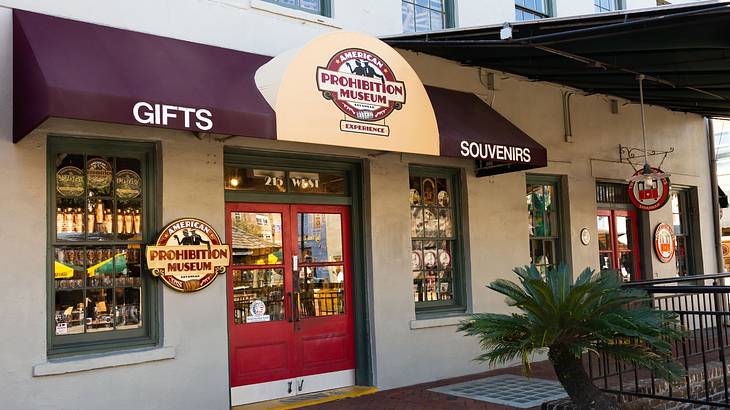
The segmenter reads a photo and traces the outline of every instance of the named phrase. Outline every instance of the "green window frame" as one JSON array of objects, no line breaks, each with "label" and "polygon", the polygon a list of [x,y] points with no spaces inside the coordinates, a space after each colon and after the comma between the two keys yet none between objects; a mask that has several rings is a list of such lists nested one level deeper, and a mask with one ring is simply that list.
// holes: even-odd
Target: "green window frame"
[{"label": "green window frame", "polygon": [[554,7],[553,0],[515,0],[515,21],[525,21],[534,20],[551,17],[554,15]]},{"label": "green window frame", "polygon": [[283,7],[284,7],[326,17],[332,17],[332,13],[331,0],[263,0]]},{"label": "green window frame", "polygon": [[670,201],[672,212],[672,223],[675,236],[675,257],[676,274],[679,276],[692,275],[696,274],[694,260],[694,250],[693,235],[691,223],[691,204],[689,196],[689,190],[685,189],[672,189],[670,196]]},{"label": "green window frame", "polygon": [[466,309],[466,267],[465,246],[463,238],[461,171],[457,169],[414,166],[409,167],[409,186],[410,226],[413,288],[412,292],[417,316],[428,316],[452,313],[463,313]]},{"label": "green window frame", "polygon": [[566,230],[564,226],[565,217],[563,206],[563,195],[562,178],[557,176],[541,175],[528,175],[526,179],[526,199],[528,215],[530,262],[542,270],[559,265],[567,261],[566,254],[567,245],[565,235]]},{"label": "green window frame", "polygon": [[[158,283],[145,271],[142,254],[144,245],[152,240],[157,232],[159,209],[155,198],[158,190],[157,143],[101,140],[49,135],[47,147],[48,226],[47,237],[47,353],[50,358],[152,346],[159,342],[160,290]],[[67,175],[81,175],[80,182],[58,188],[57,171],[65,166],[73,167]],[[95,175],[93,185],[88,170],[91,160],[108,164],[109,169]],[[130,179],[138,182],[142,185],[129,185],[130,170],[139,175]],[[97,181],[112,179],[100,188]],[[129,186],[136,186],[129,195]]]},{"label": "green window frame", "polygon": [[456,26],[455,15],[454,0],[401,0],[402,29],[404,33],[436,31],[448,28],[452,28]]}]

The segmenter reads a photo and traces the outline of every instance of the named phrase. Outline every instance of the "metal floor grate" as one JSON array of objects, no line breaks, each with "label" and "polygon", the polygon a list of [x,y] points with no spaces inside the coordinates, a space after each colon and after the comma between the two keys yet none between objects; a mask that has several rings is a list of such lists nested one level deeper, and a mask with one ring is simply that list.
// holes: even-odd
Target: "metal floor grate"
[{"label": "metal floor grate", "polygon": [[545,402],[567,397],[567,394],[558,381],[554,381],[506,374],[430,389],[431,391],[487,402],[521,408],[527,408],[539,406]]}]

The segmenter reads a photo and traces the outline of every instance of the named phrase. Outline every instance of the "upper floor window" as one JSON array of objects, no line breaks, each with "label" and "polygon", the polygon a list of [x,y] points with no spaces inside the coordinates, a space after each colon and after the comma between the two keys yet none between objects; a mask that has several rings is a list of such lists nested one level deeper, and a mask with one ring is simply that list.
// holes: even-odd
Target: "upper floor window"
[{"label": "upper floor window", "polygon": [[299,10],[327,17],[331,17],[331,0],[265,0],[271,3],[277,4],[289,8]]},{"label": "upper floor window", "polygon": [[550,0],[515,0],[515,13],[516,21],[525,21],[545,18],[551,16],[551,7]]},{"label": "upper floor window", "polygon": [[609,11],[620,10],[624,8],[621,0],[594,0],[595,13],[605,12]]},{"label": "upper floor window", "polygon": [[422,32],[439,30],[454,26],[453,15],[453,0],[402,0],[402,20],[404,32]]}]

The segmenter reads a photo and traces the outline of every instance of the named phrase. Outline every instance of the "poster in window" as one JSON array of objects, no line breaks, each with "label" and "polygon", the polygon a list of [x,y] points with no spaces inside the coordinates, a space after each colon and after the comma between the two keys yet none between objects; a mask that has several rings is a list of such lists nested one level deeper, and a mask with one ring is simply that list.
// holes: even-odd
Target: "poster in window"
[{"label": "poster in window", "polygon": [[435,183],[434,179],[430,178],[423,178],[423,200],[424,204],[429,205],[434,205],[436,201],[436,190]]},{"label": "poster in window", "polygon": [[117,173],[116,178],[116,194],[119,199],[132,199],[137,197],[140,195],[141,191],[142,180],[139,174],[132,170],[126,169]]},{"label": "poster in window", "polygon": [[109,187],[112,181],[112,166],[110,162],[103,158],[91,158],[87,164],[87,174],[88,184],[90,188],[99,189],[104,189]]},{"label": "poster in window", "polygon": [[447,191],[443,190],[438,192],[438,202],[439,206],[444,207],[448,207],[450,202],[450,199]]},{"label": "poster in window", "polygon": [[78,197],[84,195],[84,176],[83,172],[80,168],[73,166],[65,166],[57,171],[56,178],[56,189],[59,194],[64,197]]},{"label": "poster in window", "polygon": [[436,251],[432,249],[429,249],[424,251],[423,262],[426,268],[428,269],[432,269],[436,268],[437,264],[437,256]]}]

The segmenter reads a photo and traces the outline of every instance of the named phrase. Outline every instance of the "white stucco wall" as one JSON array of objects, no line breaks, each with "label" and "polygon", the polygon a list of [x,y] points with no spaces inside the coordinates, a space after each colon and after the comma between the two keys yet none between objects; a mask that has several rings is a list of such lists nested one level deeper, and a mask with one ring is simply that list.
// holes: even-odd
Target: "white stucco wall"
[{"label": "white stucco wall", "polygon": [[[433,323],[443,325],[444,321],[416,321],[410,278],[402,273],[408,271],[408,254],[397,249],[409,249],[407,190],[407,167],[409,163],[448,165],[465,168],[468,215],[468,235],[471,270],[468,274],[469,310],[476,312],[507,312],[502,297],[484,287],[496,278],[512,278],[512,267],[529,263],[528,234],[525,221],[524,172],[474,179],[469,161],[448,161],[420,156],[388,154],[370,160],[371,192],[377,192],[377,200],[371,201],[373,230],[373,319],[377,385],[382,389],[486,370],[486,366],[470,361],[479,352],[475,340],[465,338],[455,332],[455,321],[446,326],[420,328],[421,324]],[[572,101],[573,143],[564,142],[561,89],[555,86],[524,81],[509,76],[498,76],[496,93],[485,90],[479,82],[477,70],[432,57],[402,52],[426,84],[476,93],[521,129],[547,147],[549,163],[547,168],[531,171],[536,174],[566,175],[569,200],[571,260],[575,272],[587,267],[596,268],[598,251],[596,224],[595,183],[597,179],[622,182],[634,172],[629,165],[618,163],[618,144],[641,146],[639,107],[633,104],[622,106],[618,114],[611,114],[608,97],[574,95]],[[672,182],[677,185],[698,187],[702,254],[705,272],[714,272],[712,212],[707,149],[703,119],[695,115],[671,112],[657,107],[648,107],[647,114],[648,147],[658,149],[674,147],[676,152],[668,157],[663,167],[672,173]],[[663,264],[652,254],[644,256],[651,258],[651,268],[656,277],[671,277],[675,263]],[[648,239],[659,222],[671,223],[671,210],[668,205],[650,216],[650,232],[643,235]],[[587,247],[579,243],[579,232],[584,227],[588,228],[593,239]]]},{"label": "white stucco wall", "polygon": [[[162,220],[167,221],[180,217],[194,215],[208,221],[221,233],[225,233],[223,191],[222,145],[200,142],[189,133],[183,132],[57,120],[51,120],[17,144],[13,144],[7,121],[2,124],[0,140],[0,177],[5,194],[1,198],[0,223],[8,227],[6,234],[14,237],[2,251],[3,266],[0,270],[0,323],[5,330],[0,342],[3,359],[0,393],[4,398],[1,407],[5,409],[86,407],[116,409],[129,409],[131,402],[139,409],[176,408],[226,408],[228,404],[227,310],[225,277],[219,278],[202,293],[182,294],[163,287],[163,345],[176,351],[173,359],[59,375],[33,377],[33,366],[46,364],[45,301],[46,191],[46,134],[50,132],[70,135],[154,140],[162,142]],[[151,358],[160,348],[145,349]]]}]

